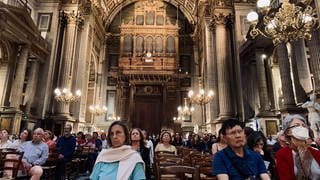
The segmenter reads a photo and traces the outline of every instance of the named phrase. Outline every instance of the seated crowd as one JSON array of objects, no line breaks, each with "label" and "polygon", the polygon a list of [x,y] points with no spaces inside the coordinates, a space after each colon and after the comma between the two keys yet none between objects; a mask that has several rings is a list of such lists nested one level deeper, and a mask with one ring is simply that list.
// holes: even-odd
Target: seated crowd
[{"label": "seated crowd", "polygon": [[[187,133],[184,138],[181,134],[163,130],[159,136],[148,136],[147,132],[138,128],[134,128],[129,131],[127,126],[121,121],[116,121],[111,124],[107,132],[99,135],[97,132],[89,133],[78,132],[77,134],[72,134],[72,128],[71,124],[66,124],[62,135],[55,137],[51,131],[37,128],[32,131],[26,129],[22,130],[18,139],[12,139],[7,129],[0,130],[0,177],[8,177],[15,178],[15,172],[9,172],[3,167],[15,165],[4,160],[11,157],[5,153],[11,151],[23,153],[20,164],[17,168],[19,172],[18,178],[35,180],[40,179],[70,179],[85,175],[92,180],[105,179],[168,179],[166,172],[172,173],[184,170],[192,175],[194,179],[286,179],[294,180],[307,179],[320,179],[320,138],[314,139],[313,133],[307,125],[306,119],[301,114],[287,115],[283,121],[282,129],[274,138],[270,135],[266,136],[260,131],[254,131],[248,127],[244,127],[244,123],[236,119],[228,119],[223,122],[217,137],[210,133],[205,132],[199,135],[192,132]],[[181,177],[177,173],[173,177]],[[170,166],[175,170],[169,171]]]}]

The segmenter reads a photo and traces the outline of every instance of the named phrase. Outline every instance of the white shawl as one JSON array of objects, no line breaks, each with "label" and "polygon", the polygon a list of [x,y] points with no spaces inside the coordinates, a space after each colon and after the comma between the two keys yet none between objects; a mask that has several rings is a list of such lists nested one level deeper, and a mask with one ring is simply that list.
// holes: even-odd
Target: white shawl
[{"label": "white shawl", "polygon": [[105,162],[110,163],[119,161],[119,166],[117,174],[117,180],[128,180],[131,175],[137,163],[144,163],[140,155],[137,151],[133,150],[131,146],[125,145],[122,146],[117,148],[111,148],[102,150],[99,154],[96,160],[95,165],[99,162]]}]

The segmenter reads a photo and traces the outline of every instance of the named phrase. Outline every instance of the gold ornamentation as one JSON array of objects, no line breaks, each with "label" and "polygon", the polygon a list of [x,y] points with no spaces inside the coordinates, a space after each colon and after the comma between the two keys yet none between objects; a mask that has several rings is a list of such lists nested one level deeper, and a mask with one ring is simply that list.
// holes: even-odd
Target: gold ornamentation
[{"label": "gold ornamentation", "polygon": [[313,29],[316,28],[317,20],[316,13],[314,9],[310,5],[301,3],[296,5],[297,4],[291,4],[288,0],[284,0],[281,6],[276,13],[273,8],[270,10],[268,2],[257,2],[260,7],[262,14],[264,14],[263,19],[263,26],[261,25],[262,30],[260,30],[260,24],[257,28],[259,15],[255,12],[250,12],[247,16],[248,21],[252,23],[252,28],[250,32],[250,36],[254,39],[259,35],[272,39],[273,43],[276,45],[283,42],[285,43],[297,40],[298,39],[305,39],[310,40],[311,38]]}]

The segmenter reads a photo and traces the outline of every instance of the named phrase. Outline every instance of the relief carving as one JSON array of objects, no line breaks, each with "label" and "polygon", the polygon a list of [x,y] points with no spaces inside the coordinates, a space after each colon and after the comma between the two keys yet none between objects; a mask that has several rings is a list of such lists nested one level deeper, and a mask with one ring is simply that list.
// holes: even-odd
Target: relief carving
[{"label": "relief carving", "polygon": [[78,30],[81,30],[83,26],[84,20],[84,19],[83,15],[79,13],[75,13],[74,9],[73,11],[72,11],[69,13],[65,13],[66,19],[68,24],[73,24],[78,26]]},{"label": "relief carving", "polygon": [[232,24],[233,22],[233,15],[230,14],[232,13],[225,15],[227,14],[220,13],[218,14],[213,15],[212,19],[210,23],[210,25],[213,29],[214,28],[218,25],[225,25]]}]

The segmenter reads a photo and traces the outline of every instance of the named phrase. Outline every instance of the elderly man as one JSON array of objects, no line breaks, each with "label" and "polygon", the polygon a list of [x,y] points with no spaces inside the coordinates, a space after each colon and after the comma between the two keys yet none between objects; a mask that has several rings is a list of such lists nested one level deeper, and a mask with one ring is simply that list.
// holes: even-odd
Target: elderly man
[{"label": "elderly man", "polygon": [[42,141],[44,134],[44,130],[40,128],[34,129],[32,141],[28,141],[22,144],[18,150],[24,152],[23,158],[22,161],[25,172],[26,172],[31,176],[30,180],[39,180],[43,173],[43,170],[41,166],[45,163],[48,157],[48,148],[47,144]]},{"label": "elderly man", "polygon": [[267,172],[266,167],[263,160],[259,154],[253,151],[249,150],[246,146],[246,137],[244,131],[244,127],[243,123],[236,119],[229,119],[224,121],[222,125],[221,132],[228,146],[224,149],[216,153],[214,157],[213,164],[213,175],[216,175],[219,180],[238,179],[236,180],[249,179],[256,179],[269,180],[270,178]]},{"label": "elderly man", "polygon": [[71,135],[72,128],[71,124],[66,124],[64,128],[64,135],[60,137],[57,141],[57,142],[56,146],[59,153],[58,161],[57,166],[56,173],[56,177],[54,177],[58,180],[62,179],[63,173],[64,173],[65,165],[68,162],[72,160],[72,157],[75,151],[76,144],[76,140],[74,136]]}]

